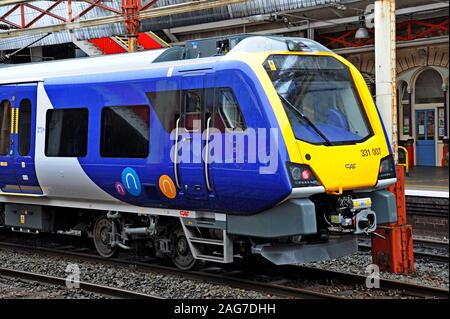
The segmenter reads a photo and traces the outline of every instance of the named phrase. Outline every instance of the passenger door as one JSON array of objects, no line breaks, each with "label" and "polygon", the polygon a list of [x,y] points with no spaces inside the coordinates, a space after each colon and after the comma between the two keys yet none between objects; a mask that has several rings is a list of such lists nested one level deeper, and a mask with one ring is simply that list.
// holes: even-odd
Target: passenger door
[{"label": "passenger door", "polygon": [[16,126],[16,110],[13,106],[15,98],[14,92],[15,90],[15,85],[1,85],[0,88],[0,191],[7,193],[20,193],[20,189],[16,178],[14,164],[14,146],[16,138],[15,130]]},{"label": "passenger door", "polygon": [[35,167],[35,143],[37,100],[37,84],[33,83],[31,84],[25,84],[17,85],[16,90],[16,97],[15,101],[17,121],[16,128],[16,137],[14,151],[14,164],[16,177],[21,191],[24,194],[42,195],[42,190],[37,179]]},{"label": "passenger door", "polygon": [[23,84],[19,85],[0,86],[0,190],[6,193],[15,193],[35,195],[41,195],[42,191],[37,180],[34,161],[35,136],[36,102],[36,97],[37,84]]},{"label": "passenger door", "polygon": [[178,171],[179,173],[179,185],[187,197],[194,199],[207,199],[210,190],[206,182],[205,171],[205,163],[202,154],[205,144],[202,138],[202,134],[205,127],[205,89],[206,78],[205,74],[198,74],[187,75],[182,78],[181,112],[179,122],[179,137],[178,141],[179,157]]},{"label": "passenger door", "polygon": [[435,110],[417,110],[416,113],[416,137],[417,139],[416,148],[417,166],[435,166]]}]

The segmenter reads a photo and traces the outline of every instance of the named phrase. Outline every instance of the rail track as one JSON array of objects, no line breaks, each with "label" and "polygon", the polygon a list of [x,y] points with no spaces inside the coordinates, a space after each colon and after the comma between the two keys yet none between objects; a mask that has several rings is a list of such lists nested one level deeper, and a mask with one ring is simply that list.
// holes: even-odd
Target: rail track
[{"label": "rail track", "polygon": [[[86,249],[80,248],[75,251],[67,250],[71,246],[64,246],[60,248],[36,247],[14,243],[4,242],[0,241],[0,247],[12,249],[32,251],[57,256],[75,257],[85,261],[98,262],[114,265],[130,266],[134,266],[136,270],[147,272],[152,271],[170,275],[179,275],[192,280],[205,281],[222,285],[226,284],[232,287],[253,290],[287,298],[330,299],[344,299],[335,295],[322,293],[304,289],[286,286],[274,283],[269,283],[257,282],[240,278],[235,278],[224,275],[213,273],[206,271],[183,271],[176,268],[155,263],[132,260],[125,258],[120,259],[116,258],[106,259],[92,253],[85,253]],[[208,268],[209,271],[214,268]]]},{"label": "rail track", "polygon": [[406,208],[407,214],[414,215],[427,216],[431,216],[447,218],[449,217],[449,198],[431,197],[410,196],[406,196]]},{"label": "rail track", "polygon": [[[432,297],[436,298],[449,299],[449,290],[427,286],[410,283],[394,280],[384,279],[380,279],[380,289],[385,290],[395,290],[403,292],[405,295],[426,298]],[[350,281],[356,284],[364,285],[366,281],[367,277],[363,275],[356,274],[323,269],[311,267],[300,266],[302,272],[306,273],[310,276],[314,275],[323,277],[327,276],[345,281]]]},{"label": "rail track", "polygon": [[[164,299],[158,296],[151,295],[110,287],[81,281],[77,284],[79,284],[79,289],[83,291],[94,293],[109,297],[125,299]],[[66,287],[66,279],[54,276],[47,275],[30,272],[4,268],[0,267],[0,275],[2,276],[21,279],[45,284],[49,284],[58,286],[62,287]]]},{"label": "rail track", "polygon": [[[449,264],[449,243],[447,242],[432,241],[430,240],[414,239],[413,243],[414,245],[414,254],[415,258],[420,258],[432,262],[445,263]],[[358,246],[360,251],[370,251],[371,247],[370,241],[361,239]]]},{"label": "rail track", "polygon": [[[94,250],[88,246],[79,246],[78,244],[68,245],[64,243],[60,245],[54,243],[46,246],[24,244],[16,242],[6,241],[0,238],[0,247],[18,250],[26,250],[44,254],[77,258],[85,261],[98,262],[114,265],[133,266],[135,270],[146,272],[157,272],[170,275],[178,275],[191,280],[206,281],[210,283],[230,286],[236,288],[252,290],[286,298],[331,299],[345,299],[345,293],[340,295],[336,293],[325,292],[317,287],[349,286],[346,290],[350,291],[357,287],[365,287],[366,276],[304,266],[260,267],[265,270],[246,269],[237,265],[220,267],[216,265],[206,264],[201,269],[193,271],[181,271],[176,268],[163,265],[153,259],[143,261],[131,256],[121,258],[105,259],[95,254]],[[381,291],[388,292],[395,291],[406,297],[431,298],[448,298],[449,290],[384,279],[380,279],[380,289],[377,293]],[[130,295],[129,298],[140,298],[145,297],[138,294],[136,296]],[[120,296],[120,290],[117,296],[128,298],[127,296]],[[308,283],[299,285],[299,282]]]}]

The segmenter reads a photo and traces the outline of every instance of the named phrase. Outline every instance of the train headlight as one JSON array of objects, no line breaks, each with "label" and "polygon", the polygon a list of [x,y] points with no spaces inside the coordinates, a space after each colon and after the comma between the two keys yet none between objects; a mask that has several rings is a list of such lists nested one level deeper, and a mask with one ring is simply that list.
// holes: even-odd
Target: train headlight
[{"label": "train headlight", "polygon": [[393,157],[392,155],[388,155],[388,156],[383,158],[380,163],[378,179],[385,179],[396,178],[396,174],[394,162]]},{"label": "train headlight", "polygon": [[296,187],[320,186],[321,185],[308,165],[297,164],[291,163],[287,163],[287,166],[289,173],[292,185]]}]

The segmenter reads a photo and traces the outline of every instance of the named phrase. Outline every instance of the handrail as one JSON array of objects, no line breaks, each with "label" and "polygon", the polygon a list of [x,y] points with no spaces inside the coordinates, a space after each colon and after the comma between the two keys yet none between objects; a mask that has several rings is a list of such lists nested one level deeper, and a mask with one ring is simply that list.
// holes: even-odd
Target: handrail
[{"label": "handrail", "polygon": [[173,155],[174,161],[174,174],[176,186],[179,188],[177,189],[181,189],[181,188],[178,175],[178,150],[179,130],[179,126],[181,118],[182,117],[178,118],[176,122],[175,138],[174,157]]},{"label": "handrail", "polygon": [[209,148],[210,136],[210,127],[211,117],[209,117],[207,121],[206,134],[205,156],[205,160],[204,171],[207,189],[208,189],[211,193],[212,189],[209,178],[209,158],[210,152]]},{"label": "handrail", "polygon": [[115,38],[123,44],[128,47],[129,45],[127,41],[126,41],[122,38],[118,36],[115,36]]},{"label": "handrail", "polygon": [[401,150],[405,152],[405,163],[398,163],[398,165],[406,166],[405,167],[406,174],[409,174],[409,160],[408,151],[405,147],[399,146],[398,145],[398,150]]}]

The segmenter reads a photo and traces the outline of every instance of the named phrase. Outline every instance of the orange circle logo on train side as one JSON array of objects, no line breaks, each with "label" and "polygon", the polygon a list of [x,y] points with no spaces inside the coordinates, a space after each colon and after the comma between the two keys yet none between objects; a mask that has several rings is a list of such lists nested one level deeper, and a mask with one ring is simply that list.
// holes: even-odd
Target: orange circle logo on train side
[{"label": "orange circle logo on train side", "polygon": [[170,177],[166,175],[162,175],[159,179],[159,187],[161,191],[166,197],[170,199],[174,199],[175,198],[177,194],[175,185],[171,178]]}]

